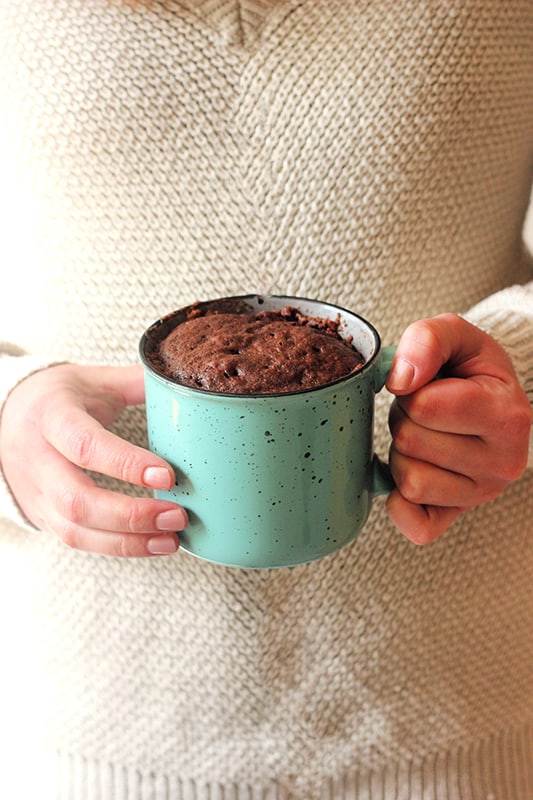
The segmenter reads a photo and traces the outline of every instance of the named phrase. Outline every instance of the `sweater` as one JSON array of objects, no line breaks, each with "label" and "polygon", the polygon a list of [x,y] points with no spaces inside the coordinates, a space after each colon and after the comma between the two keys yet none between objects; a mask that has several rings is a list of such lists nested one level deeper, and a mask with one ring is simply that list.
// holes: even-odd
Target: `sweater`
[{"label": "sweater", "polygon": [[[118,365],[136,363],[139,335],[157,317],[197,300],[258,291],[311,297],[352,309],[374,323],[386,344],[394,344],[410,321],[445,311],[460,313],[495,337],[510,354],[520,380],[533,402],[533,269],[522,235],[533,174],[533,4],[526,0],[140,0],[0,0],[0,180],[2,291],[0,297],[0,397],[27,375],[54,362]],[[508,800],[533,799],[533,475],[530,469],[499,498],[462,515],[440,539],[420,548],[398,534],[378,497],[365,527],[353,543],[316,563],[268,571],[224,568],[179,552],[168,558],[126,560],[67,549],[53,534],[33,529],[2,482],[0,527],[1,745],[0,796],[16,800]],[[129,407],[112,427],[122,438],[146,446],[144,409]],[[376,451],[387,458],[389,394],[382,392],[376,410]],[[138,489],[101,478],[102,485],[136,494]]]}]

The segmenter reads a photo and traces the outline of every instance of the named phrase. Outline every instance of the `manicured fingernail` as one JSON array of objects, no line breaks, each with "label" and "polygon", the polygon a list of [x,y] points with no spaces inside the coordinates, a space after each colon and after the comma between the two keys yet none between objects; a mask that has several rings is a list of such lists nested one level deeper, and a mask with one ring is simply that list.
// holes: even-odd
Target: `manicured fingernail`
[{"label": "manicured fingernail", "polygon": [[146,467],[143,473],[143,484],[154,489],[170,489],[174,483],[174,480],[168,469],[161,467],[154,467]]},{"label": "manicured fingernail", "polygon": [[156,518],[156,526],[158,530],[169,531],[176,531],[183,530],[187,523],[187,518],[185,512],[180,508],[175,508],[164,511],[158,514]]},{"label": "manicured fingernail", "polygon": [[387,387],[393,392],[404,392],[409,390],[414,377],[415,371],[413,365],[409,362],[400,358],[396,360],[396,361],[387,381]]},{"label": "manicured fingernail", "polygon": [[178,541],[174,536],[160,535],[162,536],[151,537],[146,544],[148,552],[155,555],[168,555],[176,552],[178,548]]}]

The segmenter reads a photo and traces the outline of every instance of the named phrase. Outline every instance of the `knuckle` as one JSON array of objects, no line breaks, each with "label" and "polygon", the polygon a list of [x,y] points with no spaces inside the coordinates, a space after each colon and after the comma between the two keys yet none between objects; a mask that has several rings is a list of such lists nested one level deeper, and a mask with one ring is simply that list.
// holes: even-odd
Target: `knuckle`
[{"label": "knuckle", "polygon": [[83,468],[90,467],[94,450],[94,438],[90,431],[82,430],[75,430],[70,437],[70,444],[69,449],[70,455],[74,463]]},{"label": "knuckle", "polygon": [[405,455],[409,455],[415,452],[415,443],[413,435],[410,429],[410,426],[405,423],[400,423],[395,429],[393,438],[394,446],[398,453]]},{"label": "knuckle", "polygon": [[65,520],[72,523],[79,524],[83,521],[85,512],[85,504],[82,495],[78,492],[74,490],[65,490],[60,496],[58,502],[58,508],[59,512]]},{"label": "knuckle", "polygon": [[130,448],[124,448],[115,454],[115,474],[125,481],[132,482],[136,482],[141,471],[136,453]]},{"label": "knuckle", "polygon": [[137,532],[144,530],[147,525],[147,517],[144,505],[140,500],[132,500],[128,505],[126,512],[125,526],[128,531]]},{"label": "knuckle", "polygon": [[115,543],[114,551],[113,555],[120,558],[127,558],[130,554],[130,546],[128,545],[127,538],[121,535],[116,538]]},{"label": "knuckle", "polygon": [[527,451],[523,456],[517,452],[507,459],[502,459],[495,470],[495,476],[505,483],[510,483],[520,478],[527,466]]},{"label": "knuckle", "polygon": [[436,530],[429,522],[419,526],[416,531],[412,536],[412,540],[416,545],[423,546],[430,544],[441,534],[440,530]]},{"label": "knuckle", "polygon": [[420,504],[423,502],[424,492],[424,486],[417,471],[413,468],[406,471],[399,476],[397,482],[397,486],[402,496],[411,503]]},{"label": "knuckle", "polygon": [[127,535],[121,535],[116,538],[115,543],[114,551],[113,555],[120,558],[128,558],[137,557],[144,554],[143,545],[139,543],[136,537],[134,537]]},{"label": "knuckle", "polygon": [[458,510],[452,509],[443,509],[441,506],[424,506],[424,519],[422,524],[418,527],[416,535],[416,544],[425,545],[432,543],[447,531],[451,523],[458,515]]},{"label": "knuckle", "polygon": [[65,519],[55,525],[54,531],[63,543],[66,546],[71,549],[80,549],[79,533],[79,529],[74,523],[67,519]]},{"label": "knuckle", "polygon": [[412,421],[425,427],[430,427],[435,417],[439,410],[439,401],[434,398],[432,393],[422,391],[418,391],[411,396],[409,406],[409,417]]}]

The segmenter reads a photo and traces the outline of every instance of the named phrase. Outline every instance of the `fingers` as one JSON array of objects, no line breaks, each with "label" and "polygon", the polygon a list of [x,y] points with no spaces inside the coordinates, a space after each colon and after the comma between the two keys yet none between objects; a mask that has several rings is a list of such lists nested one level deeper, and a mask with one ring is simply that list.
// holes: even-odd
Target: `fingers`
[{"label": "fingers", "polygon": [[180,542],[175,533],[183,529],[188,522],[185,510],[171,502],[149,498],[135,498],[97,487],[90,478],[59,455],[51,455],[48,460],[47,478],[43,481],[42,496],[48,499],[42,514],[43,527],[54,533],[69,547],[108,555],[124,557],[140,557],[175,553]]},{"label": "fingers", "polygon": [[530,410],[528,404],[523,402],[522,391],[519,396],[509,386],[498,379],[485,376],[466,380],[452,377],[431,382],[412,394],[398,397],[396,402],[413,420],[425,427],[445,432],[490,438],[501,433],[501,424],[509,429],[516,427],[520,437],[530,424]]},{"label": "fingers", "polygon": [[98,421],[86,413],[84,409],[74,404],[64,408],[62,415],[46,415],[41,422],[42,434],[49,444],[69,461],[82,468],[110,476],[132,484],[157,489],[170,489],[176,480],[173,471],[166,462],[145,449],[127,442],[103,427]]},{"label": "fingers", "polygon": [[531,422],[531,411],[528,401],[520,387],[509,387],[498,379],[484,377],[477,379],[462,379],[448,378],[428,384],[413,394],[397,398],[390,408],[389,425],[393,436],[395,448],[400,452],[470,476],[477,482],[493,477],[508,482],[519,477],[525,469],[527,461],[527,447]]},{"label": "fingers", "polygon": [[133,533],[156,534],[162,531],[178,532],[184,529],[188,522],[185,510],[170,502],[148,498],[134,498],[115,492],[98,488],[93,482],[88,486],[81,482],[72,482],[67,489],[58,493],[54,500],[57,512],[67,521],[85,528]]},{"label": "fingers", "polygon": [[105,428],[127,404],[143,401],[144,391],[141,368],[86,367],[64,364],[40,371],[21,382],[11,393],[3,408],[0,436],[0,452],[5,478],[22,511],[36,527],[51,531],[70,547],[114,556],[147,556],[175,552],[179,543],[176,533],[187,524],[186,512],[175,504],[151,498],[135,498],[99,488],[83,470],[98,472],[135,484],[157,489],[170,489],[175,480],[171,465],[149,451],[121,439]]},{"label": "fingers", "polygon": [[87,529],[76,526],[65,526],[59,537],[68,548],[123,558],[134,558],[171,555],[178,551],[179,539],[171,534],[163,534],[152,537],[130,534],[126,535],[111,531],[106,531]]},{"label": "fingers", "polygon": [[412,542],[419,545],[425,545],[434,541],[443,534],[461,513],[464,509],[453,507],[444,508],[436,506],[414,504],[405,499],[399,490],[394,490],[387,500],[387,511],[394,525]]},{"label": "fingers", "polygon": [[391,494],[387,507],[394,522],[412,541],[431,541],[443,532],[462,511],[493,499],[499,495],[511,481],[520,477],[526,467],[529,436],[532,419],[531,407],[514,371],[509,357],[496,341],[482,331],[456,315],[446,314],[431,319],[418,321],[409,327],[401,338],[386,387],[397,396],[390,410],[389,423],[393,439],[390,454],[390,467],[398,489]]},{"label": "fingers", "polygon": [[[470,475],[441,468],[434,464],[403,456],[393,447],[390,453],[389,462],[396,485],[404,498],[410,502],[422,505],[436,505],[444,507],[457,507],[468,508],[492,500],[505,488],[506,482],[498,478],[487,479],[484,472],[478,482]],[[461,469],[460,461],[456,466]]]}]

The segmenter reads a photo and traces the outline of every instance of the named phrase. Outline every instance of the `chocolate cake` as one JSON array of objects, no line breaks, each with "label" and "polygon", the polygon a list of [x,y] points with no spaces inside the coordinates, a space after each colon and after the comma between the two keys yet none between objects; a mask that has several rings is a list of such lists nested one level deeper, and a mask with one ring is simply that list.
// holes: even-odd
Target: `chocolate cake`
[{"label": "chocolate cake", "polygon": [[167,376],[185,385],[210,391],[234,394],[271,394],[304,390],[328,383],[354,372],[364,364],[364,359],[351,344],[340,336],[337,322],[326,319],[306,317],[293,307],[287,307],[279,311],[262,311],[258,313],[237,313],[205,312],[193,309],[186,320],[177,325],[158,345],[150,358],[155,368]]}]

